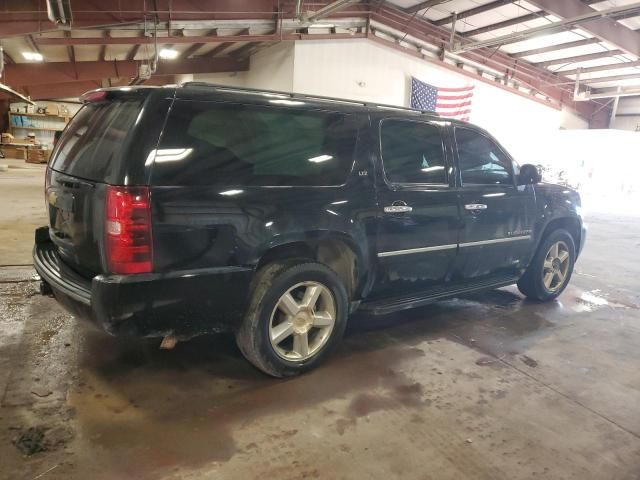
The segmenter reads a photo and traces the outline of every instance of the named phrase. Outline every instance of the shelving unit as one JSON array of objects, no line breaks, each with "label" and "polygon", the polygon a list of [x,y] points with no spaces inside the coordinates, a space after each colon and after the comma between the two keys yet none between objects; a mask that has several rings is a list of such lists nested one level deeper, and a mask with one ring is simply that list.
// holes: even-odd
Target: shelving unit
[{"label": "shelving unit", "polygon": [[8,112],[10,132],[17,138],[27,136],[27,132],[43,132],[36,135],[36,141],[41,144],[52,144],[55,131],[62,131],[68,122],[70,117],[52,114],[12,112]]}]

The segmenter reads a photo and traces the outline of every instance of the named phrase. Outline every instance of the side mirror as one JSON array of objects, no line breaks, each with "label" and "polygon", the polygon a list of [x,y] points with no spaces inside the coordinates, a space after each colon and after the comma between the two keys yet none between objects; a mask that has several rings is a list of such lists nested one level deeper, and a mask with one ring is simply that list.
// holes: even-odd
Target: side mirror
[{"label": "side mirror", "polygon": [[541,177],[538,171],[537,167],[531,164],[525,164],[520,167],[520,171],[518,177],[518,185],[523,185],[536,184],[541,181]]}]

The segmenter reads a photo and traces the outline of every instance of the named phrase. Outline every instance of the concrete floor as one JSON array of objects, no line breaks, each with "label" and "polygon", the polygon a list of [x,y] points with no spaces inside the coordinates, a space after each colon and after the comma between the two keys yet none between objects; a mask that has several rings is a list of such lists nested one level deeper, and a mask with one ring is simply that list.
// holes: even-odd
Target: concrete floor
[{"label": "concrete floor", "polygon": [[[640,479],[640,218],[591,217],[589,242],[569,288],[558,301],[547,304],[529,303],[513,287],[449,301],[399,315],[354,318],[341,348],[324,366],[303,377],[281,381],[263,376],[242,359],[230,336],[207,337],[180,344],[172,351],[159,351],[157,341],[111,338],[77,322],[51,299],[38,296],[30,267],[0,267],[0,479],[236,479],[265,478],[388,479]],[[32,226],[42,222],[42,170],[12,170],[0,174],[0,264],[28,264]],[[12,442],[29,431],[46,451],[24,457]]]}]

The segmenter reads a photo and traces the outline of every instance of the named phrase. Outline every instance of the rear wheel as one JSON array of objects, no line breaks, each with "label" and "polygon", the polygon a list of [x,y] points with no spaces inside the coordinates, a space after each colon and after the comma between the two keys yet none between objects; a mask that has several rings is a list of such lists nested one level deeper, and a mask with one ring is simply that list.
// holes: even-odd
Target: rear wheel
[{"label": "rear wheel", "polygon": [[575,259],[575,246],[572,236],[565,230],[559,229],[554,231],[542,241],[532,261],[524,275],[517,284],[520,291],[529,298],[541,301],[550,301],[559,296],[566,287],[572,275]]},{"label": "rear wheel", "polygon": [[348,301],[345,287],[334,272],[322,264],[304,261],[306,263],[288,262],[279,262],[268,265],[259,271],[255,280],[248,312],[236,336],[238,345],[244,356],[259,369],[272,376],[283,377],[299,374],[315,367],[337,343],[344,333],[348,311]]}]

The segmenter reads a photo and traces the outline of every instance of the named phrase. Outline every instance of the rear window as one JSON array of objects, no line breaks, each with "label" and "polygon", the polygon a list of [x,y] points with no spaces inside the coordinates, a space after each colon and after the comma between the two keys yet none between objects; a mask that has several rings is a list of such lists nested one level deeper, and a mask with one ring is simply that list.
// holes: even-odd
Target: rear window
[{"label": "rear window", "polygon": [[352,168],[357,133],[356,120],[353,116],[326,111],[302,111],[279,107],[265,107],[225,103],[177,101],[172,109],[155,157],[153,172],[153,185],[175,185],[312,186],[344,184]]},{"label": "rear window", "polygon": [[85,105],[74,117],[63,134],[57,146],[51,166],[55,170],[72,176],[95,181],[103,181],[109,177],[116,160],[120,154],[126,138],[131,130],[140,111],[141,100],[125,100],[109,102],[97,103]]}]

